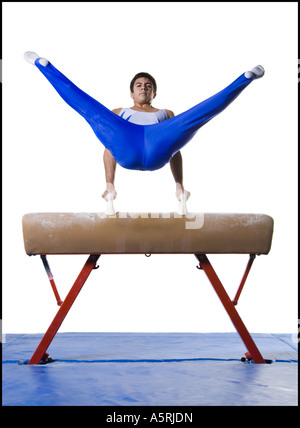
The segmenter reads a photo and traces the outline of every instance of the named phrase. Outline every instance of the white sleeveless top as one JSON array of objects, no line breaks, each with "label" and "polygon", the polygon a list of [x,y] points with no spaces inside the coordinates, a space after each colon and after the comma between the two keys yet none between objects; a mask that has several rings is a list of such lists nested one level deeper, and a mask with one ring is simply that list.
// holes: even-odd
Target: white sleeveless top
[{"label": "white sleeveless top", "polygon": [[148,125],[158,123],[167,119],[168,119],[168,116],[165,109],[162,109],[156,112],[142,112],[138,111],[128,108],[122,108],[121,112],[120,112],[119,116],[128,121],[136,124],[143,125]]}]

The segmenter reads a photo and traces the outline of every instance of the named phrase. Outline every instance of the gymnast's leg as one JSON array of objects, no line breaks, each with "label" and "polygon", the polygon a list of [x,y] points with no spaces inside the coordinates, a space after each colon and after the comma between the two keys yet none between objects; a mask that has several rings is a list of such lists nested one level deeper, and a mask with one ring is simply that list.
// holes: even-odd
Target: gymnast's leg
[{"label": "gymnast's leg", "polygon": [[145,160],[146,169],[153,170],[163,167],[169,160],[191,140],[199,129],[208,122],[227,108],[254,79],[258,79],[264,75],[264,70],[262,66],[258,66],[244,73],[229,85],[219,92],[186,111],[160,123],[145,128],[145,135],[147,140]]},{"label": "gymnast's leg", "polygon": [[241,93],[253,80],[262,77],[264,74],[264,70],[262,66],[258,66],[244,73],[234,81],[222,90],[214,95],[186,111],[171,119],[175,121],[181,122],[185,132],[193,134],[197,130],[228,107]]},{"label": "gymnast's leg", "polygon": [[37,67],[52,85],[66,103],[87,119],[100,112],[98,110],[102,105],[81,90],[72,82],[58,70],[47,60],[39,56],[33,52],[26,52],[23,57],[29,62]]},{"label": "gymnast's leg", "polygon": [[140,170],[144,169],[143,163],[144,155],[144,127],[130,122],[126,121],[80,89],[49,62],[49,61],[42,59],[36,54],[32,52],[28,52],[23,56],[26,60],[35,65],[51,84],[65,102],[82,116],[89,124],[98,138],[107,150],[108,149],[118,164],[127,169]]},{"label": "gymnast's leg", "polygon": [[24,55],[24,59],[37,67],[67,104],[80,114],[90,125],[98,138],[106,148],[112,151],[113,147],[111,142],[115,140],[116,135],[118,135],[118,117],[103,105],[80,89],[71,81],[52,65],[49,61],[33,52],[26,52]]}]

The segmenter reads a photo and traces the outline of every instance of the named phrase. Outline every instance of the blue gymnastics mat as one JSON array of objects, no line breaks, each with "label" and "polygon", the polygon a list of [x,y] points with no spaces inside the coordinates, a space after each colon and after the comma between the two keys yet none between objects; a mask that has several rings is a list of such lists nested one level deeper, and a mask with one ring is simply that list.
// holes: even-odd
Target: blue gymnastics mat
[{"label": "blue gymnastics mat", "polygon": [[298,367],[297,340],[290,334],[251,334],[265,359],[273,360],[271,364],[254,364],[240,362],[246,351],[238,333],[57,333],[47,352],[54,362],[44,365],[26,365],[42,338],[42,334],[7,334],[2,345],[2,406],[298,406]]}]

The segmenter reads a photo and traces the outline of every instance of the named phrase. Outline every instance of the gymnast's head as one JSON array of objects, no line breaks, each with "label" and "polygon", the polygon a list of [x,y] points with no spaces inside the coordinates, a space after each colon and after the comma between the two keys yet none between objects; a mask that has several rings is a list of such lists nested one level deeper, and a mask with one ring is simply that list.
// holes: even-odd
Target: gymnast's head
[{"label": "gymnast's head", "polygon": [[141,73],[136,74],[131,81],[130,86],[130,90],[131,96],[134,100],[135,96],[139,97],[143,96],[149,98],[150,102],[155,98],[157,90],[157,85],[155,79],[149,73],[143,72],[139,72]]}]

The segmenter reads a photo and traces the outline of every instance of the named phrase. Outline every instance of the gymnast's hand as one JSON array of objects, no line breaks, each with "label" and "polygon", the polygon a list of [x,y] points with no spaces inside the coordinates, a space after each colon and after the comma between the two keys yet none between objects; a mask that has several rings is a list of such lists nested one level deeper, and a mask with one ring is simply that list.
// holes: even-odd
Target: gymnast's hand
[{"label": "gymnast's hand", "polygon": [[108,194],[111,194],[113,198],[113,200],[116,199],[117,193],[113,184],[111,183],[107,183],[107,185],[106,189],[102,195],[102,196],[106,201],[110,200],[108,198]]},{"label": "gymnast's hand", "polygon": [[183,186],[179,183],[176,183],[176,193],[175,193],[178,200],[179,201],[181,201],[182,194],[186,195],[185,196],[185,200],[188,200],[191,194],[189,191],[185,190]]}]

